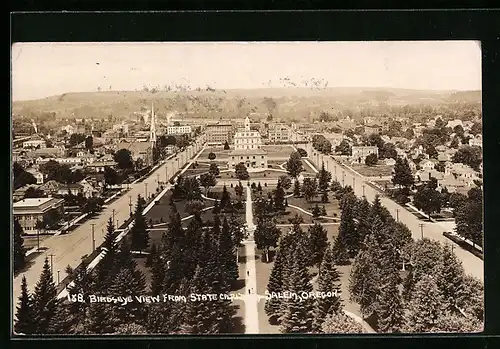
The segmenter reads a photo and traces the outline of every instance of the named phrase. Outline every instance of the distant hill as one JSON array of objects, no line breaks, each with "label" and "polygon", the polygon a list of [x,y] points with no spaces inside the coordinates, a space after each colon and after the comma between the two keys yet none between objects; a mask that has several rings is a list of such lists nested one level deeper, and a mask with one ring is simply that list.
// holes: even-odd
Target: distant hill
[{"label": "distant hill", "polygon": [[293,109],[304,113],[312,108],[321,109],[335,109],[382,102],[390,105],[413,104],[425,103],[430,104],[462,101],[467,102],[481,102],[481,91],[429,91],[405,89],[386,88],[337,87],[322,89],[296,88],[273,88],[175,92],[115,91],[91,92],[73,92],[37,100],[12,102],[12,111],[14,115],[34,116],[49,113],[57,118],[104,118],[112,115],[119,118],[131,116],[135,113],[150,109],[153,102],[158,115],[174,112],[199,117],[214,117],[220,115],[246,114],[251,112],[262,113],[272,113],[276,111]]}]

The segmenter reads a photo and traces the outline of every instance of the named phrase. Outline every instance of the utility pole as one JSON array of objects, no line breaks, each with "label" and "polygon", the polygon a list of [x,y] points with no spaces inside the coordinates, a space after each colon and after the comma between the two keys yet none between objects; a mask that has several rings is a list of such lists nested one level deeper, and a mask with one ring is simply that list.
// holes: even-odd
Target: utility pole
[{"label": "utility pole", "polygon": [[129,195],[129,213],[131,217],[132,214],[132,204],[131,195]]},{"label": "utility pole", "polygon": [[54,278],[53,262],[53,260],[54,254],[49,254],[50,260],[50,268],[52,276],[52,281]]},{"label": "utility pole", "polygon": [[363,197],[365,197],[365,186],[363,183],[362,188]]},{"label": "utility pole", "polygon": [[420,223],[419,226],[421,230],[421,237],[423,240],[424,237],[423,232],[424,224]]},{"label": "utility pole", "polygon": [[92,252],[96,251],[95,250],[95,242],[94,231],[95,223],[91,223],[92,229]]},{"label": "utility pole", "polygon": [[147,189],[147,185],[148,185],[145,181],[144,185],[145,183],[145,195],[146,201],[148,199],[148,195],[146,194],[148,194]]},{"label": "utility pole", "polygon": [[396,217],[398,223],[399,221],[399,208],[396,208]]},{"label": "utility pole", "polygon": [[57,273],[57,283],[59,286],[60,280],[60,271],[58,268]]}]

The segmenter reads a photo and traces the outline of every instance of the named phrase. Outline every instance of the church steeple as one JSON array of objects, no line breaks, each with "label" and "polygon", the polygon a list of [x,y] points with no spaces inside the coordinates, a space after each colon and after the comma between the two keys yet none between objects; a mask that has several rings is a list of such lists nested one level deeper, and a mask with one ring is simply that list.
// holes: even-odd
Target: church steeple
[{"label": "church steeple", "polygon": [[156,144],[156,120],[154,110],[154,104],[152,103],[151,115],[150,124],[150,137],[151,147],[154,148],[155,148]]},{"label": "church steeple", "polygon": [[245,131],[250,131],[250,121],[248,115],[245,119],[245,122],[244,127]]}]

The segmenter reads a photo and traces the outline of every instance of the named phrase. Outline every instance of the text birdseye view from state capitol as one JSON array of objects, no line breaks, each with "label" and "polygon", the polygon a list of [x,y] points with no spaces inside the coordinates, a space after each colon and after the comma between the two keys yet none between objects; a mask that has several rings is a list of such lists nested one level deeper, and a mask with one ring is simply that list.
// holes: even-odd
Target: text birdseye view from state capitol
[{"label": "text birdseye view from state capitol", "polygon": [[272,334],[477,333],[483,331],[484,312],[481,47],[474,41],[360,42],[91,43],[22,43],[12,46],[12,310],[12,335],[26,337],[49,335],[137,335]]}]

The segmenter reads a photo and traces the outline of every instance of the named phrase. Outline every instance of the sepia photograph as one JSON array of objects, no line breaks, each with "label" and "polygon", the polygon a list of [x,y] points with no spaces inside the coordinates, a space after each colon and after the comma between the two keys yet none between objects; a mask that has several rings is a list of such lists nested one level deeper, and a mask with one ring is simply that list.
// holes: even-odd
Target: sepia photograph
[{"label": "sepia photograph", "polygon": [[11,334],[16,337],[62,336],[173,335],[395,334],[480,333],[484,327],[482,82],[480,41],[213,42],[161,42],[15,43],[11,49],[11,273]]}]

